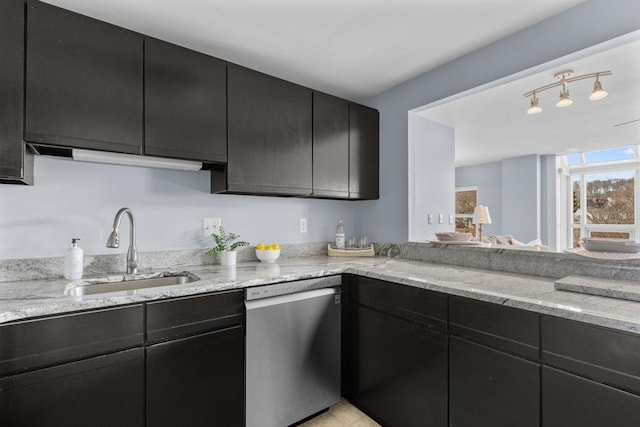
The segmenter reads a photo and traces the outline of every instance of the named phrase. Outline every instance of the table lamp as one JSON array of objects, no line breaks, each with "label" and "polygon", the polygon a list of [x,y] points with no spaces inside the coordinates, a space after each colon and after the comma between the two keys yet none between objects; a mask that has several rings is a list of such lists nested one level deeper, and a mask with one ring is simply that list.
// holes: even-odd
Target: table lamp
[{"label": "table lamp", "polygon": [[473,224],[477,225],[477,240],[481,242],[482,240],[482,229],[484,224],[492,224],[491,219],[488,207],[481,205],[477,205],[479,206],[475,207],[472,222]]}]

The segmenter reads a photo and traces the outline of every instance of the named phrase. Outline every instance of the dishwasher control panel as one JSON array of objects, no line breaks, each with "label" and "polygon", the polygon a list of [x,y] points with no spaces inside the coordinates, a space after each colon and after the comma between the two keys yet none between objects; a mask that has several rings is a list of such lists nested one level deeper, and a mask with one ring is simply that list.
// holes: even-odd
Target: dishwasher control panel
[{"label": "dishwasher control panel", "polygon": [[310,290],[337,286],[341,285],[341,276],[329,276],[325,277],[279,283],[271,285],[247,288],[245,294],[245,300],[248,301],[295,293]]}]

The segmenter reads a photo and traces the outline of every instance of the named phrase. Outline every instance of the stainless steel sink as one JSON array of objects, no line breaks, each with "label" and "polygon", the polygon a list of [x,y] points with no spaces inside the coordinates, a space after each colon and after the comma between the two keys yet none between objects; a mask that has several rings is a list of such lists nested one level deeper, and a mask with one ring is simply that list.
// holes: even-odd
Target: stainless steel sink
[{"label": "stainless steel sink", "polygon": [[139,277],[123,276],[113,276],[102,279],[89,280],[78,283],[73,283],[69,285],[65,291],[65,294],[77,296],[126,291],[133,294],[137,290],[146,288],[168,286],[184,284],[200,280],[199,278],[191,273],[187,272],[171,273],[173,272],[158,273],[143,275]]}]

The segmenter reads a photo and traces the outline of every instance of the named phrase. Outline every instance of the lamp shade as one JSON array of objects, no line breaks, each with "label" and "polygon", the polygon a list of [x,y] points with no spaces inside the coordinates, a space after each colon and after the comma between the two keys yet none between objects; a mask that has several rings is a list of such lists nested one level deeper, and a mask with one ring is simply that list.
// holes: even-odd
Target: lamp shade
[{"label": "lamp shade", "polygon": [[479,204],[476,208],[475,206],[472,222],[474,224],[492,224],[491,219],[488,207]]}]

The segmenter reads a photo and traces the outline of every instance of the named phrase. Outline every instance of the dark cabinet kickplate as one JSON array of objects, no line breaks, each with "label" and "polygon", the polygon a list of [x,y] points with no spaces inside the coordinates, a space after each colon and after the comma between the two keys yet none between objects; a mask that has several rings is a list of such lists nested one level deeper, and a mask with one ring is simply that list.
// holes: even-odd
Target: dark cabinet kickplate
[{"label": "dark cabinet kickplate", "polygon": [[631,281],[605,279],[573,275],[571,275],[555,281],[554,285],[556,290],[561,290],[620,299],[640,302],[640,283]]}]

